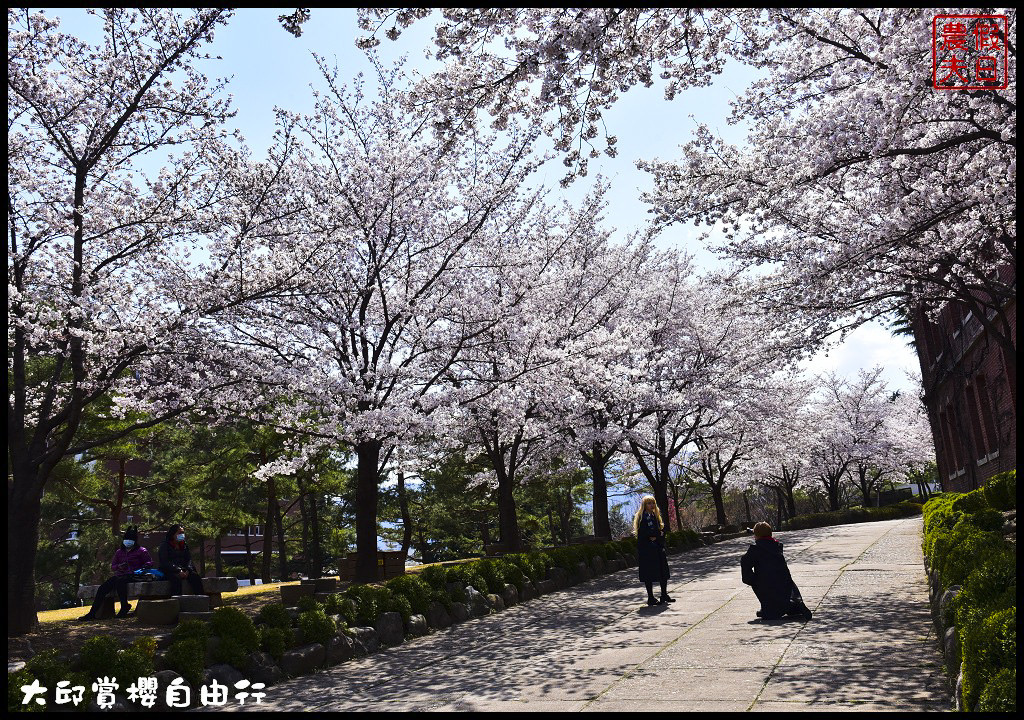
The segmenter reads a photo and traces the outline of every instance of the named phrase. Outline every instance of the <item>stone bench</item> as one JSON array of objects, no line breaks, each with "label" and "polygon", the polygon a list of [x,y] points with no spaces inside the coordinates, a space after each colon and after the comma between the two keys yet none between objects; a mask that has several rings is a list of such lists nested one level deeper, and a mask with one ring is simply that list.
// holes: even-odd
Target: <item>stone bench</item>
[{"label": "stone bench", "polygon": [[[153,600],[172,598],[170,581],[162,581],[137,582],[128,584],[128,599]],[[237,578],[231,577],[204,577],[202,581],[204,594],[209,597],[211,609],[223,605],[222,592],[235,592],[238,588]],[[114,607],[117,596],[116,592],[112,592],[107,595],[101,607],[97,609],[97,616],[100,620],[115,615]],[[95,598],[99,585],[80,586],[77,597],[85,601],[89,601]],[[187,581],[183,581],[183,591],[189,588]]]}]

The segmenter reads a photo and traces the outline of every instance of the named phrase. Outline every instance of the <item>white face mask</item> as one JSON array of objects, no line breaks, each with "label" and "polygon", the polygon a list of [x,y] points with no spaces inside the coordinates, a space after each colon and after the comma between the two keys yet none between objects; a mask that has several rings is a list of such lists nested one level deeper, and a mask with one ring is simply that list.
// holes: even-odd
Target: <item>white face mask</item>
[{"label": "white face mask", "polygon": [[130,549],[131,548],[135,545],[135,541],[125,539],[123,543],[125,547]]}]

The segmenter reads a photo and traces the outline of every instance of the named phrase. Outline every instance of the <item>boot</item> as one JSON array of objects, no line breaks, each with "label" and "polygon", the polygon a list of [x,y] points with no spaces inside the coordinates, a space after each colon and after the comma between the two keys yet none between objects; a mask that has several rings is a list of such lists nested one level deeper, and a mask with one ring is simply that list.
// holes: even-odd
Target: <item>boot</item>
[{"label": "boot", "polygon": [[672,603],[676,600],[666,594],[662,594],[659,602],[662,604]]},{"label": "boot", "polygon": [[86,614],[76,619],[76,622],[84,622],[95,621],[97,618],[95,611],[95,606],[93,606]]},{"label": "boot", "polygon": [[128,616],[131,610],[131,606],[128,602],[122,605],[121,610],[117,613],[116,618],[124,618]]},{"label": "boot", "polygon": [[647,603],[648,606],[653,606],[659,604],[659,601],[652,595],[651,594],[648,598]]}]

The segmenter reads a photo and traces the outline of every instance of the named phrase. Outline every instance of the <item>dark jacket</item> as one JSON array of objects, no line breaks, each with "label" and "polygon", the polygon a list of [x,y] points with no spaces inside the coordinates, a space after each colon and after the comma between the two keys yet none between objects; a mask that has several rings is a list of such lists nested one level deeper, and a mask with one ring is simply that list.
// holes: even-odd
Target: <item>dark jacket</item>
[{"label": "dark jacket", "polygon": [[[653,514],[644,512],[641,516],[637,533],[638,569],[639,579],[643,582],[656,582],[669,579],[669,570],[664,545],[664,533],[659,525],[657,517]],[[655,537],[655,541],[650,541],[649,537]]]},{"label": "dark jacket", "polygon": [[182,570],[196,570],[192,564],[191,553],[186,543],[179,547],[177,541],[167,538],[159,547],[158,553],[159,563],[159,568],[163,573],[170,575],[178,572]]},{"label": "dark jacket", "polygon": [[762,617],[768,619],[781,617],[802,607],[802,598],[792,578],[783,554],[783,546],[772,537],[756,539],[741,559],[741,574],[742,582],[751,586],[761,604]]}]

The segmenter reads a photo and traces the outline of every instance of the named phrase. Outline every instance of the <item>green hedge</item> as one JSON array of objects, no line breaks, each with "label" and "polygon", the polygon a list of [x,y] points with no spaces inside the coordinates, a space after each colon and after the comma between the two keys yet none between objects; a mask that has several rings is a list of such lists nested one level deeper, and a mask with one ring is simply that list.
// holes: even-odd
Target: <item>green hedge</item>
[{"label": "green hedge", "polygon": [[952,616],[943,619],[956,625],[963,657],[963,699],[966,710],[1015,712],[1016,614],[1016,546],[1005,541],[1000,532],[1003,520],[1000,510],[1015,507],[1015,470],[992,477],[985,487],[969,493],[944,493],[925,504],[923,549],[930,567],[937,573],[940,593],[957,584],[961,589],[951,607]]},{"label": "green hedge", "polygon": [[869,508],[857,507],[846,510],[801,515],[784,522],[783,530],[800,530],[844,524],[879,521],[909,517],[922,513],[923,505],[910,501],[905,501],[880,508]]}]

